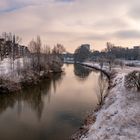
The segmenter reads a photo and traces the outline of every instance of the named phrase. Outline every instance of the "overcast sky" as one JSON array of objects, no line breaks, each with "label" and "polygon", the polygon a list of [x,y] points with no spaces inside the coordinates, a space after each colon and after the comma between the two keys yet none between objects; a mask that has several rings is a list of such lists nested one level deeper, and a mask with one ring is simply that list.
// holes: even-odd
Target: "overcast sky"
[{"label": "overcast sky", "polygon": [[22,37],[22,44],[23,42],[26,46],[30,40],[37,35],[41,36],[44,43],[52,46],[57,43],[61,43],[65,46],[68,51],[72,51],[81,44],[86,43],[91,44],[92,48],[100,50],[104,48],[107,41],[109,41],[117,45],[121,45],[125,47],[131,47],[135,45],[140,45],[140,0],[0,0],[0,32],[11,32],[16,34]]}]

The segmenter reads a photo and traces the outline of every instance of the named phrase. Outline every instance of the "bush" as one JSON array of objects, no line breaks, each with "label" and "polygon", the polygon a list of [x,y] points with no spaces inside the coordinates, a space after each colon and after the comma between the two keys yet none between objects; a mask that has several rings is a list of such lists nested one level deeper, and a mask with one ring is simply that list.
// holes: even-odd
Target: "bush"
[{"label": "bush", "polygon": [[137,89],[135,90],[140,91],[140,71],[134,71],[125,76],[125,87],[129,89]]}]

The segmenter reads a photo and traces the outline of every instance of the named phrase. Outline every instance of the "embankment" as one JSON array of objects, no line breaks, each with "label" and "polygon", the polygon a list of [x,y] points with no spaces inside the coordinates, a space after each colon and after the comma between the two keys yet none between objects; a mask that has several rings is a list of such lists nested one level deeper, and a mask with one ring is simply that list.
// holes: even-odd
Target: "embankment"
[{"label": "embankment", "polygon": [[85,131],[81,131],[81,130],[75,134],[72,138],[74,140],[136,140],[140,139],[140,132],[139,134],[140,128],[140,108],[139,110],[140,102],[140,95],[137,91],[127,90],[124,85],[124,83],[125,75],[132,70],[131,70],[127,68],[122,70],[118,70],[118,72],[113,79],[112,77],[111,79],[112,83],[108,93],[108,96],[105,98],[104,103],[101,108],[97,111],[95,112],[93,111],[90,116],[91,116],[94,121],[90,123],[87,125],[83,125],[82,129],[86,128],[85,129]]}]

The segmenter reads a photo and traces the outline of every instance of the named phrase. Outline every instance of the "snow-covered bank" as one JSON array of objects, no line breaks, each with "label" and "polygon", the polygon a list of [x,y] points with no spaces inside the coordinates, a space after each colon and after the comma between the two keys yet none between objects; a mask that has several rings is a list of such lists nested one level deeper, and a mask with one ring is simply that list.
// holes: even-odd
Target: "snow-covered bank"
[{"label": "snow-covered bank", "polygon": [[51,78],[52,75],[56,73],[60,73],[62,72],[62,68],[61,68],[63,64],[60,58],[56,57],[58,56],[53,56],[48,57],[50,58],[48,62],[48,60],[44,60],[44,57],[41,57],[40,62],[41,63],[37,65],[37,63],[34,58],[29,57],[19,58],[18,58],[13,61],[12,59],[8,58],[6,58],[2,61],[0,61],[0,93],[9,93],[18,91],[27,86],[35,85],[39,83],[45,78]]},{"label": "snow-covered bank", "polygon": [[106,98],[102,107],[99,111],[95,113],[93,111],[93,116],[97,117],[96,118],[96,120],[92,126],[91,124],[88,132],[79,139],[82,140],[139,140],[140,138],[140,111],[139,106],[140,108],[140,95],[138,92],[134,91],[127,90],[124,86],[124,79],[125,75],[134,70],[140,70],[140,68],[134,68],[126,67],[123,69],[118,68],[114,68],[117,72],[117,74],[115,78],[114,78],[112,82],[113,86],[110,90],[107,97]]}]

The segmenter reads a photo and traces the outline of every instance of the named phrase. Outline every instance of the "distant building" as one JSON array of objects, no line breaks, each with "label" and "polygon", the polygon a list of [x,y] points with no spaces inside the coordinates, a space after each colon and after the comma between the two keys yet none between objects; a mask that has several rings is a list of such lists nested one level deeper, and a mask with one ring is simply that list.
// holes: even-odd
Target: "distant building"
[{"label": "distant building", "polygon": [[14,59],[18,57],[21,57],[29,55],[30,53],[29,49],[25,46],[22,46],[17,43],[15,43],[15,41],[8,40],[1,38],[0,39],[0,58],[1,60],[7,57],[11,57],[10,58],[12,57]]},{"label": "distant building", "polygon": [[134,46],[133,49],[133,55],[134,59],[139,60],[140,60],[140,46]]}]

